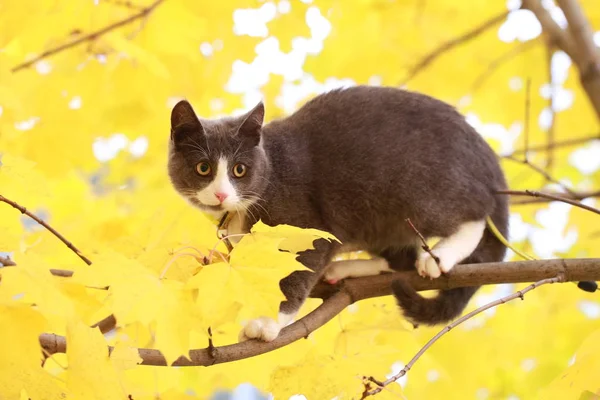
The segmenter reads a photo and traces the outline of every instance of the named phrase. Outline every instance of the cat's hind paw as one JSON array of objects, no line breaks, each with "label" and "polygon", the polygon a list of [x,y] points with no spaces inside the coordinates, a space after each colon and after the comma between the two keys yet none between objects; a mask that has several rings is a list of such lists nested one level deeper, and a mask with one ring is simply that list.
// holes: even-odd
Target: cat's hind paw
[{"label": "cat's hind paw", "polygon": [[430,252],[438,258],[437,262],[429,252],[422,252],[419,256],[416,262],[416,267],[418,272],[421,277],[433,279],[439,277],[443,273],[447,273],[453,268],[456,263],[455,257],[448,251],[444,251],[444,249],[434,249]]},{"label": "cat's hind paw", "polygon": [[268,317],[260,317],[256,319],[250,320],[240,332],[238,338],[240,342],[252,339],[260,340],[266,342],[270,342],[276,339],[281,329],[281,325],[274,320]]}]

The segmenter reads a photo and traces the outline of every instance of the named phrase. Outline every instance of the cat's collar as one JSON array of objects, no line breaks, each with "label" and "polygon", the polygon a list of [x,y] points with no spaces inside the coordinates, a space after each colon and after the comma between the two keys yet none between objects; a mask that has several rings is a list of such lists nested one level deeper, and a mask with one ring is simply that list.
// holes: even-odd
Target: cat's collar
[{"label": "cat's collar", "polygon": [[233,214],[229,212],[225,212],[220,221],[217,228],[217,235],[218,239],[223,241],[227,248],[230,253],[232,251],[233,247],[230,241],[227,237],[228,233],[228,226],[233,216]]}]

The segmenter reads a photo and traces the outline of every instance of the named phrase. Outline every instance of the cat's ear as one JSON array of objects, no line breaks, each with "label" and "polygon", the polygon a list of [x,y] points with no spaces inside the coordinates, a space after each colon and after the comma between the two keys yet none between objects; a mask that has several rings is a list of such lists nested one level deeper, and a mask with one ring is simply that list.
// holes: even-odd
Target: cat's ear
[{"label": "cat's ear", "polygon": [[202,131],[204,130],[193,108],[189,102],[185,100],[180,100],[174,107],[171,114],[171,140],[175,139],[181,133],[189,130]]},{"label": "cat's ear", "polygon": [[264,115],[265,111],[263,102],[261,101],[251,110],[246,114],[244,122],[241,125],[238,131],[241,136],[252,143],[252,145],[257,145],[260,141],[260,134],[264,119]]}]

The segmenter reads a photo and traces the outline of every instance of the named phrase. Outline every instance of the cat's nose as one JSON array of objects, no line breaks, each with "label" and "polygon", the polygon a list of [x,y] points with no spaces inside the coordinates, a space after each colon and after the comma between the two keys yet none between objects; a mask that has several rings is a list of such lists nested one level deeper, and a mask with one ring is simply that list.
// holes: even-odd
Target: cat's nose
[{"label": "cat's nose", "polygon": [[220,203],[224,203],[223,202],[228,196],[228,194],[221,192],[216,192],[215,195],[217,199],[218,199]]}]

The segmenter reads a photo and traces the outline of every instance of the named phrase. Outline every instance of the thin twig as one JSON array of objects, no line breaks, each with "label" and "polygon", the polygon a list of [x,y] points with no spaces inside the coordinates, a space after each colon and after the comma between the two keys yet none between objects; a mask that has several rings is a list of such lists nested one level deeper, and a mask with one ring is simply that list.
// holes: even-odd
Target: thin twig
[{"label": "thin twig", "polygon": [[552,194],[529,190],[519,191],[521,190],[503,190],[501,191],[496,191],[497,194],[524,196],[539,197],[555,201],[560,201],[592,212],[600,215],[600,210],[590,206],[584,204],[576,200]]},{"label": "thin twig", "polygon": [[[557,148],[568,147],[586,143],[595,140],[600,140],[600,133],[596,133],[596,134],[560,141],[555,142],[552,148],[556,149]],[[528,151],[546,151],[550,148],[548,144],[541,144],[539,145],[534,145],[529,147]],[[514,155],[524,153],[526,149],[516,149],[511,153],[506,155]]]},{"label": "thin twig", "polygon": [[565,282],[565,275],[561,274],[553,278],[544,279],[536,282],[521,290],[480,307],[465,315],[448,325],[427,342],[407,364],[403,369],[393,376],[383,382],[372,377],[365,378],[370,382],[375,383],[378,387],[369,391],[364,391],[361,399],[377,394],[386,386],[396,381],[405,375],[425,352],[437,341],[445,334],[459,325],[484,311],[518,298],[524,300],[524,294],[543,285],[561,282]]},{"label": "thin twig", "polygon": [[572,196],[577,196],[577,192],[576,192],[571,189],[566,185],[555,178],[554,178],[547,172],[545,170],[525,159],[521,160],[513,156],[504,156],[503,159],[509,160],[515,162],[520,163],[527,166],[531,169],[544,177],[547,181],[558,185]]},{"label": "thin twig", "polygon": [[428,245],[424,237],[418,230],[414,225],[410,219],[411,218],[407,218],[405,221],[409,224],[412,229],[416,234],[418,236],[422,243],[422,249],[428,253],[435,260],[436,264],[440,265],[439,264],[439,258],[433,253],[431,249]]},{"label": "thin twig", "polygon": [[[590,192],[578,192],[574,195],[570,195],[567,193],[548,193],[551,194],[555,194],[567,198],[577,200],[582,200],[595,197],[600,197],[600,190],[596,191]],[[552,199],[531,197],[517,200],[511,200],[511,205],[526,205],[543,203],[547,203],[554,200]]]},{"label": "thin twig", "polygon": [[60,240],[70,249],[78,255],[87,265],[91,265],[92,263],[89,259],[82,254],[74,245],[58,232],[53,228],[41,219],[29,211],[24,207],[13,201],[8,199],[0,194],[0,201],[8,204],[22,213],[28,216],[43,226],[53,234]]},{"label": "thin twig", "polygon": [[[252,340],[233,345],[214,347],[212,356],[208,349],[191,349],[186,357],[181,357],[172,365],[181,366],[205,366],[230,362],[269,352],[306,337],[333,318],[350,304],[364,299],[383,296],[391,294],[391,283],[398,279],[406,280],[416,291],[445,289],[503,283],[521,283],[538,281],[542,279],[553,278],[562,273],[567,281],[579,282],[600,280],[600,259],[558,259],[470,264],[457,265],[451,272],[433,280],[422,279],[415,270],[344,280],[337,286],[320,283],[312,291],[310,297],[326,299],[318,308],[303,318],[284,328],[276,340],[268,343]],[[65,337],[52,334],[44,334],[40,336],[40,344],[50,353],[65,352],[67,344]],[[137,349],[144,365],[167,365],[164,357],[157,349]]]},{"label": "thin twig", "polygon": [[473,39],[494,26],[504,20],[508,14],[508,10],[501,13],[483,22],[483,23],[455,38],[443,43],[422,58],[410,69],[404,80],[399,86],[403,85],[425,70],[428,65],[429,65],[439,57],[454,48]]},{"label": "thin twig", "polygon": [[529,140],[530,111],[531,105],[530,107],[531,100],[530,102],[531,92],[531,77],[528,77],[526,81],[525,100],[525,106],[524,129],[524,146],[525,150],[524,155],[524,162],[528,164]]},{"label": "thin twig", "polygon": [[518,44],[500,56],[491,61],[488,66],[487,69],[478,76],[473,83],[470,90],[472,92],[478,91],[494,72],[506,62],[510,60],[520,54],[539,44],[537,41],[531,40],[532,41],[523,42]]},{"label": "thin twig", "polygon": [[16,266],[17,264],[7,256],[6,257],[2,256],[0,256],[0,264],[2,264],[2,266]]},{"label": "thin twig", "polygon": [[554,46],[552,42],[548,41],[546,46],[547,54],[547,67],[550,90],[550,94],[548,104],[551,116],[550,126],[548,127],[547,136],[546,170],[549,176],[551,174],[554,166],[554,155],[555,133],[555,127],[556,125],[555,120],[557,116],[554,105],[555,94],[554,81],[554,76],[552,70],[552,59],[554,51]]},{"label": "thin twig", "polygon": [[155,0],[152,4],[136,13],[122,20],[118,21],[98,30],[61,45],[55,47],[44,52],[38,56],[30,60],[17,65],[10,70],[14,73],[29,67],[37,62],[41,60],[57,54],[63,51],[77,46],[88,41],[92,41],[109,32],[129,24],[150,14],[157,6],[161,4],[164,0]]}]

